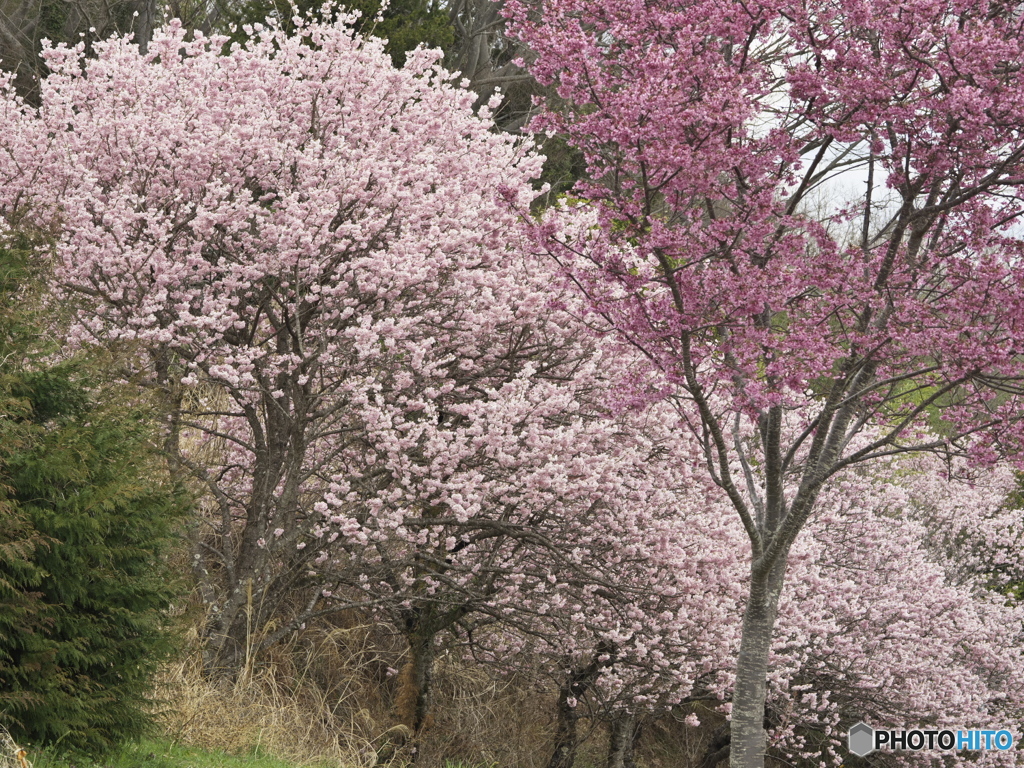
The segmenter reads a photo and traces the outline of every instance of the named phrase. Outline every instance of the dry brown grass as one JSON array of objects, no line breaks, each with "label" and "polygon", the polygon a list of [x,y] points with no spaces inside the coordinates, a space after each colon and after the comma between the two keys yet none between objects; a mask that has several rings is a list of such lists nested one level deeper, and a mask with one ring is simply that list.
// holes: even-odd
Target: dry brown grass
[{"label": "dry brown grass", "polygon": [[[395,714],[394,679],[388,672],[401,666],[403,645],[382,626],[365,623],[353,616],[344,625],[312,630],[258,658],[250,656],[235,681],[214,681],[202,677],[200,653],[192,652],[164,671],[159,696],[168,703],[163,719],[166,737],[185,745],[240,754],[258,751],[302,765],[328,764],[335,768],[361,768],[375,765],[379,755],[388,755],[396,768],[411,758]],[[484,669],[443,654],[434,671],[433,723],[421,735],[417,768],[443,768],[448,764],[513,768],[543,768],[549,752],[554,696],[518,680],[496,680]]]},{"label": "dry brown grass", "polygon": [[[412,761],[406,728],[397,724],[395,670],[402,666],[405,643],[386,627],[354,614],[340,616],[334,625],[312,629],[258,657],[251,655],[234,681],[213,681],[202,677],[200,655],[197,650],[164,671],[159,695],[168,704],[163,720],[166,737],[187,746],[239,754],[263,753],[299,765],[329,765],[333,768],[371,768],[382,758],[393,768],[401,768]],[[416,768],[544,768],[550,756],[554,728],[555,690],[538,682],[536,670],[525,668],[513,679],[496,678],[488,668],[442,652],[434,667],[433,719],[418,739]],[[646,722],[638,759],[649,768],[699,764],[710,732],[721,723],[721,716],[703,709],[698,713],[705,725],[696,730],[678,722],[687,712]],[[577,763],[580,768],[603,766],[607,753],[607,730],[600,726],[591,731],[583,719],[579,732],[590,737],[581,746]]]},{"label": "dry brown grass", "polygon": [[435,667],[434,726],[424,734],[421,759],[424,766],[434,768],[448,763],[479,766],[498,766],[502,768],[543,768],[550,756],[555,697],[553,692],[541,690],[527,682],[530,676],[527,669],[519,679],[495,679],[482,666],[475,666],[455,657],[442,656]]},{"label": "dry brown grass", "polygon": [[375,629],[372,625],[357,625],[305,633],[303,637],[257,659],[251,656],[235,681],[211,680],[202,677],[200,655],[194,652],[165,671],[159,696],[169,704],[164,716],[165,736],[191,746],[237,753],[260,751],[303,764],[329,763],[340,768],[372,766],[376,760],[375,740],[386,730],[387,702],[379,684],[378,649],[371,648]]}]

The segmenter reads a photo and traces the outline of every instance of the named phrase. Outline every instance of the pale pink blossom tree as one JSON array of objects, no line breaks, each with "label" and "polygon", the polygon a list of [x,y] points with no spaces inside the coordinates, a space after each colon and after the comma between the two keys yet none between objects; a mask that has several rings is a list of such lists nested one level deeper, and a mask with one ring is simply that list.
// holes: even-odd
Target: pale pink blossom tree
[{"label": "pale pink blossom tree", "polygon": [[622,768],[638,727],[636,715],[664,714],[683,702],[704,701],[719,705],[731,681],[731,659],[737,644],[735,610],[742,598],[742,553],[731,518],[721,514],[726,501],[701,472],[693,446],[668,441],[672,413],[664,410],[632,419],[633,441],[639,432],[656,447],[644,465],[635,465],[628,474],[639,493],[626,497],[585,526],[564,531],[561,537],[605,578],[583,582],[574,571],[553,563],[549,575],[556,594],[509,592],[498,605],[512,618],[490,631],[480,632],[470,648],[477,658],[511,675],[523,668],[536,668],[544,681],[557,689],[554,742],[547,768],[572,768],[583,737],[578,722],[585,718],[589,728],[606,721],[612,734],[608,766]]},{"label": "pale pink blossom tree", "polygon": [[655,482],[667,463],[640,424],[609,416],[606,393],[624,376],[622,359],[605,355],[559,299],[547,261],[532,254],[511,207],[528,205],[540,160],[471,111],[474,95],[452,85],[432,52],[411,53],[404,69],[394,70],[379,41],[356,38],[343,20],[329,25],[303,22],[294,38],[273,29],[254,29],[251,41],[222,55],[222,38],[191,40],[177,23],[158,33],[144,56],[126,39],[96,44],[94,60],[77,48],[52,48],[38,112],[5,103],[7,214],[27,214],[58,231],[54,272],[57,298],[70,318],[70,343],[120,346],[127,378],[161,391],[170,416],[166,446],[171,462],[201,485],[207,508],[193,533],[193,568],[208,615],[202,634],[207,672],[234,672],[245,659],[310,621],[354,607],[378,612],[409,642],[398,693],[399,717],[414,732],[428,720],[432,663],[438,640],[476,614],[521,626],[564,603],[563,590],[600,590],[606,603],[632,599],[642,586],[620,584],[601,566],[629,547],[627,533],[642,544],[641,521],[673,507],[672,493]]},{"label": "pale pink blossom tree", "polygon": [[[846,759],[846,728],[863,718],[879,728],[1016,728],[1023,707],[1024,611],[993,589],[992,574],[1016,580],[1024,564],[1022,511],[1006,506],[1017,480],[1010,468],[970,469],[961,459],[950,464],[926,454],[886,460],[845,470],[819,499],[819,512],[793,547],[771,652],[764,717],[770,756],[801,765],[840,766]],[[512,623],[490,640],[488,660],[511,673],[522,667],[525,650],[559,688],[556,739],[548,768],[570,766],[582,737],[576,721],[609,722],[609,768],[621,768],[636,731],[636,718],[667,713],[680,705],[694,709],[693,725],[729,714],[734,704],[735,654],[740,642],[742,608],[749,577],[746,535],[737,516],[726,515],[728,496],[699,473],[699,455],[675,454],[675,488],[675,513],[642,520],[642,531],[609,531],[622,545],[607,550],[601,568],[621,583],[632,583],[633,602],[604,601],[601,588],[575,592],[569,583],[559,604],[548,603],[530,624]],[[872,758],[884,765],[934,765],[943,755],[926,753],[881,753]],[[709,740],[702,764],[711,768],[728,756],[727,726]],[[1015,765],[1015,753],[993,751],[973,758],[990,765]]]},{"label": "pale pink blossom tree", "polygon": [[[1013,229],[1022,211],[1024,91],[1021,16],[1017,5],[981,0],[962,2],[859,0],[836,2],[664,2],[542,0],[509,4],[514,33],[528,42],[536,57],[533,72],[573,106],[546,116],[537,127],[565,132],[587,157],[591,180],[578,190],[597,209],[592,224],[572,229],[567,208],[550,216],[538,236],[591,303],[592,319],[614,332],[624,348],[641,351],[666,382],[659,395],[676,399],[686,427],[703,443],[707,471],[726,492],[750,539],[751,573],[734,694],[731,765],[742,768],[762,765],[766,742],[762,723],[771,644],[790,551],[835,475],[850,466],[913,450],[971,454],[977,460],[1021,456],[1024,301],[1021,243]],[[746,418],[756,425],[758,441],[737,441],[734,426]],[[855,440],[869,424],[880,429],[867,443]],[[835,201],[852,179],[859,189]],[[763,471],[763,482],[752,481],[755,466]]]},{"label": "pale pink blossom tree", "polygon": [[[1024,561],[1018,542],[1024,530],[1020,509],[1007,508],[1007,498],[1017,482],[1007,467],[970,471],[961,460],[948,464],[926,455],[884,461],[844,471],[819,500],[819,511],[793,549],[771,654],[767,706],[771,749],[788,759],[840,766],[846,759],[845,730],[859,720],[894,729],[967,727],[1017,730],[1024,703],[1022,609],[991,588],[991,570],[979,562],[979,541],[988,539],[1002,575],[1018,574]],[[874,756],[885,763],[934,764],[942,761],[942,753],[895,753]],[[975,757],[992,765],[1016,765],[1016,754],[992,751]]]},{"label": "pale pink blossom tree", "polygon": [[[173,462],[201,482],[210,506],[194,536],[194,570],[210,615],[203,633],[209,670],[237,667],[246,649],[274,616],[293,626],[342,607],[377,604],[382,597],[330,602],[328,545],[339,541],[402,563],[391,577],[422,581],[409,552],[389,549],[395,536],[445,551],[465,548],[470,531],[486,541],[520,529],[532,514],[568,514],[580,501],[570,492],[561,508],[556,495],[587,464],[578,454],[615,427],[588,427],[597,415],[578,402],[593,366],[546,307],[539,273],[513,235],[514,219],[498,189],[525,204],[540,161],[471,112],[473,95],[452,85],[435,52],[414,52],[403,70],[394,69],[378,41],[361,41],[341,20],[331,25],[303,23],[294,38],[273,29],[255,29],[250,42],[221,55],[222,38],[187,37],[176,23],[156,35],[145,55],[123,38],[95,45],[96,58],[85,59],[82,47],[51,49],[38,113],[6,103],[8,189],[24,193],[8,203],[59,229],[54,276],[58,299],[71,315],[71,344],[120,344],[132,368],[125,376],[163,391],[171,416],[167,446]],[[420,638],[423,623],[411,608],[407,637]],[[589,475],[600,485],[610,462]]]}]

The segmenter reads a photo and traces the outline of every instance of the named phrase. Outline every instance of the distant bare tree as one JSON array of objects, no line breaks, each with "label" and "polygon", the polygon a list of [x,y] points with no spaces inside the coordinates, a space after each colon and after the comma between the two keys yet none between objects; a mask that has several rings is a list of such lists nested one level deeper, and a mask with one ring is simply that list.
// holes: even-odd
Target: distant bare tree
[{"label": "distant bare tree", "polygon": [[[506,22],[503,12],[505,0],[449,0],[446,5],[454,35],[454,44],[445,48],[445,63],[448,68],[459,73],[469,81],[469,88],[478,94],[477,108],[484,104],[500,89],[502,100],[494,115],[495,123],[500,130],[515,134],[529,133],[529,120],[534,113],[533,104],[534,96],[542,96],[549,105],[558,102],[553,88],[540,86],[529,72],[515,63],[521,59],[528,65],[534,56],[527,46],[506,34]],[[586,172],[581,153],[567,144],[562,137],[555,136],[541,141],[540,150],[547,158],[540,181],[549,184],[549,192],[536,203],[545,206],[558,195],[570,189]]]},{"label": "distant bare tree", "polygon": [[499,88],[505,96],[494,118],[503,130],[515,133],[522,131],[531,113],[532,95],[539,92],[539,86],[528,72],[514,63],[518,58],[529,56],[529,50],[521,43],[505,35],[505,20],[502,14],[503,0],[451,0],[448,6],[450,19],[455,33],[455,43],[446,54],[446,64],[469,80],[471,89],[479,94],[478,104],[485,103]]}]

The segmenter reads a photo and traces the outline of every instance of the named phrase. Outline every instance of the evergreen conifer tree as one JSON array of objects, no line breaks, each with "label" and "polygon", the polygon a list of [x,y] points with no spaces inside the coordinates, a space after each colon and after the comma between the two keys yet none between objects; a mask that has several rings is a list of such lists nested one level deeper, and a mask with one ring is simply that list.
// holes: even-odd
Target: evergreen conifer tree
[{"label": "evergreen conifer tree", "polygon": [[84,384],[81,365],[42,365],[32,357],[39,350],[24,294],[31,290],[30,253],[24,249],[0,249],[0,720],[21,744],[54,745],[62,751],[99,755],[123,741],[141,735],[151,719],[150,695],[154,671],[171,649],[164,613],[174,595],[165,562],[175,523],[184,512],[184,498],[160,478],[157,461],[148,448],[148,430],[144,417],[97,402]]}]

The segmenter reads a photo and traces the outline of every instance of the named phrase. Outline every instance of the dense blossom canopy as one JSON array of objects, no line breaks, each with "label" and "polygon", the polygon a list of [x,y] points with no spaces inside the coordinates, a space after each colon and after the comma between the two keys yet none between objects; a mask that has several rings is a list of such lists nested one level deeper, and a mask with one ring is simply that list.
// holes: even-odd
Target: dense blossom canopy
[{"label": "dense blossom canopy", "polygon": [[[1005,467],[982,471],[920,455],[845,472],[820,502],[820,511],[793,549],[771,654],[766,713],[770,747],[777,756],[824,766],[841,765],[846,758],[844,733],[852,723],[865,719],[879,727],[1015,728],[1024,700],[1021,679],[1024,611],[992,588],[1018,582],[1024,574],[1024,521],[1005,501],[1017,486],[1016,474]],[[597,662],[592,686],[579,696],[579,708],[590,717],[606,717],[616,711],[657,712],[687,701],[700,722],[730,712],[749,563],[743,527],[729,512],[728,498],[699,472],[693,452],[675,458],[692,467],[675,493],[678,515],[646,522],[643,531],[615,531],[616,538],[633,549],[633,557],[608,568],[638,592],[632,611],[601,601],[600,594],[551,608],[533,627],[528,648],[550,660],[552,678],[560,680]],[[505,642],[494,653],[509,671],[516,669],[515,645]],[[983,757],[987,765],[1014,765],[1014,753],[994,752]],[[907,753],[898,757],[907,764],[928,764],[935,755]],[[643,596],[640,584],[655,583],[654,593]]]},{"label": "dense blossom canopy", "polygon": [[[887,418],[915,415],[925,392],[960,431],[998,422],[974,449],[989,457],[997,449],[1016,454],[1024,315],[1022,247],[1015,224],[1021,213],[1024,101],[1019,72],[1024,50],[1018,10],[1000,2],[916,3],[851,0],[840,3],[740,2],[556,2],[510,3],[516,30],[539,54],[532,69],[543,82],[554,82],[571,108],[544,114],[536,127],[565,131],[587,155],[592,180],[579,187],[596,208],[601,232],[545,233],[565,246],[557,254],[602,312],[671,379],[684,389],[694,386],[683,369],[699,370],[705,387],[729,387],[731,406],[753,413],[777,404],[802,405],[811,381],[836,374],[837,360],[862,360],[873,377],[847,393]],[[812,420],[815,410],[790,411]]]}]

